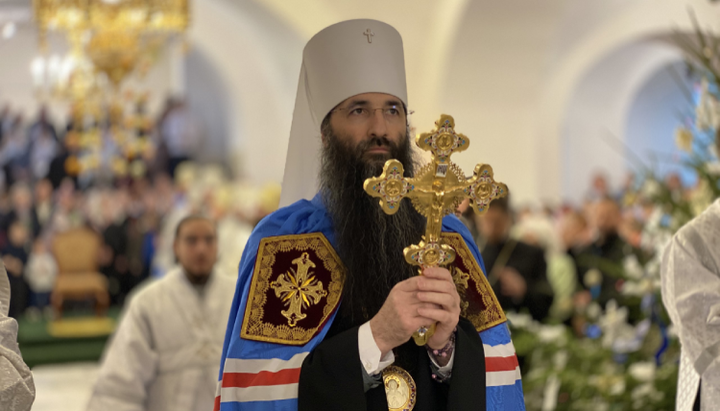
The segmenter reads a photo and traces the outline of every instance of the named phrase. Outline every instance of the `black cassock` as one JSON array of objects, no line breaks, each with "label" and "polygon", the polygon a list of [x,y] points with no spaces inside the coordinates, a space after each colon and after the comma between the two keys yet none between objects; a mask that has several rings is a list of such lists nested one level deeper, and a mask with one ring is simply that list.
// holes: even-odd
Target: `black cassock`
[{"label": "black cassock", "polygon": [[[388,407],[383,384],[364,393],[362,367],[358,350],[358,326],[350,327],[341,318],[336,318],[324,340],[307,356],[302,365],[299,386],[298,411],[318,411],[322,410],[343,411],[387,411]],[[417,346],[412,339],[394,350],[395,358],[394,365],[400,366],[411,374],[417,386],[417,399],[414,411],[441,411],[486,410],[486,375],[483,344],[473,324],[462,317],[458,325],[452,374],[448,382],[440,383],[432,379],[430,361],[426,348]]]}]

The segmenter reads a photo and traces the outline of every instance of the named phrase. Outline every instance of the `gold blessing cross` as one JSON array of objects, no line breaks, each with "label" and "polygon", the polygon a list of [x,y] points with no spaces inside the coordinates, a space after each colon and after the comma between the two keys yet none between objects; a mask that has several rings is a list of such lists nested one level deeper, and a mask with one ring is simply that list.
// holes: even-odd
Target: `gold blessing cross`
[{"label": "gold blessing cross", "polygon": [[[385,163],[382,174],[378,177],[367,179],[364,183],[364,189],[370,196],[380,198],[379,203],[385,213],[391,215],[397,212],[403,199],[408,197],[417,211],[427,219],[425,234],[419,244],[413,244],[403,250],[405,259],[409,264],[423,267],[439,266],[451,264],[455,258],[455,251],[450,245],[444,244],[440,237],[443,217],[454,212],[466,197],[477,214],[482,214],[486,212],[491,201],[508,195],[507,185],[495,181],[492,166],[485,164],[476,165],[472,177],[466,178],[460,168],[449,159],[452,154],[466,150],[471,142],[465,135],[454,132],[455,123],[452,116],[443,114],[435,123],[436,129],[431,132],[417,135],[416,143],[421,149],[431,152],[432,160],[420,169],[414,178],[404,178],[404,166],[394,158]],[[428,327],[422,327],[412,335],[417,345],[425,345],[434,332],[435,324]]]}]

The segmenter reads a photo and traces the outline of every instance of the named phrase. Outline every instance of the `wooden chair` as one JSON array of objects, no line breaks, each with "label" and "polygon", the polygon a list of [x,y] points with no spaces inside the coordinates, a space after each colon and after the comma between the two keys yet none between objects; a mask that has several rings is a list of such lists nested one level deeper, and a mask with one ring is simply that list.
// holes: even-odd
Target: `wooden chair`
[{"label": "wooden chair", "polygon": [[109,306],[109,298],[107,278],[98,271],[98,255],[101,245],[101,239],[95,232],[87,228],[77,228],[58,234],[53,238],[52,250],[58,266],[58,274],[55,286],[51,295],[51,302],[59,320],[62,315],[64,301],[72,301],[95,299],[95,311],[98,316],[104,316]]}]

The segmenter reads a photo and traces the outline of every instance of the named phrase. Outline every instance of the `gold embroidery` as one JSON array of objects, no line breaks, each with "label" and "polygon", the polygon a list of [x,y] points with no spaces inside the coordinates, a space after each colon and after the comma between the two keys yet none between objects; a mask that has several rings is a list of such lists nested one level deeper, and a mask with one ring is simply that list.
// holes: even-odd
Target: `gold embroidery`
[{"label": "gold embroidery", "polygon": [[[445,243],[453,247],[461,260],[467,273],[463,272],[458,266],[459,262],[456,260],[453,264],[455,268],[451,271],[459,292],[463,300],[461,306],[462,310],[461,315],[471,321],[478,332],[480,332],[507,321],[506,317],[485,275],[464,241],[461,235],[457,233],[442,233],[442,237]],[[485,309],[470,311],[469,303],[466,294],[475,291],[479,294]],[[472,280],[475,284],[475,290],[467,289],[469,286],[468,280]],[[465,286],[462,290],[460,286]]]},{"label": "gold embroidery", "polygon": [[[309,234],[291,235],[263,238],[259,246],[241,330],[241,337],[251,340],[292,345],[304,345],[312,339],[339,304],[343,285],[344,268],[332,246],[320,232]],[[324,301],[313,299],[313,303],[322,306],[322,315],[320,319],[312,321],[312,324],[306,324],[310,319],[297,323],[304,318],[296,317],[294,322],[280,311],[289,320],[287,324],[272,324],[264,321],[268,295],[274,291],[276,296],[279,288],[275,288],[272,283],[282,284],[283,280],[289,280],[287,272],[278,274],[272,270],[278,255],[299,250],[309,255],[313,254],[318,258],[311,264],[318,264],[315,268],[321,268],[330,273],[330,280],[325,291]],[[306,283],[310,277],[301,282],[298,274],[295,278],[297,284]],[[322,284],[313,284],[312,279],[308,285],[319,285],[322,290]],[[286,312],[293,313],[292,307]],[[299,272],[302,267],[297,263]],[[284,298],[292,294],[286,293]]]},{"label": "gold embroidery", "polygon": [[466,317],[467,311],[469,304],[466,300],[466,293],[468,286],[468,279],[470,278],[469,274],[463,272],[457,267],[449,267],[451,272],[452,277],[457,289],[458,293],[461,298],[460,306],[461,310],[461,315]]},{"label": "gold embroidery", "polygon": [[462,286],[463,290],[467,289],[468,287],[468,280],[470,277],[470,275],[461,271],[459,267],[455,267],[453,271],[452,277],[454,282],[458,287]]},{"label": "gold embroidery", "polygon": [[313,273],[309,273],[309,268],[315,268],[316,266],[310,259],[308,253],[306,252],[291,262],[298,267],[297,272],[291,268],[289,272],[280,275],[277,280],[272,282],[270,285],[275,291],[275,295],[282,300],[285,305],[290,309],[281,311],[281,314],[288,319],[288,323],[290,327],[295,327],[298,321],[308,317],[301,311],[312,304],[318,304],[321,298],[325,297],[327,293],[322,286],[322,282],[317,280]]}]

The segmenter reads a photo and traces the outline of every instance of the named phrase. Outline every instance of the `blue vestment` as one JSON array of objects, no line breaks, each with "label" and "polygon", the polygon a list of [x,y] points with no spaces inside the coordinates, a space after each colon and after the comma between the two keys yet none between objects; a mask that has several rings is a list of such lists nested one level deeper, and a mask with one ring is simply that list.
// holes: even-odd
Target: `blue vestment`
[{"label": "blue vestment", "polygon": [[[318,194],[312,201],[301,200],[287,207],[280,209],[263,219],[254,230],[245,248],[240,264],[234,300],[231,308],[224,345],[215,406],[216,411],[296,411],[300,370],[303,360],[324,338],[337,312],[333,313],[320,331],[305,345],[288,345],[244,339],[240,335],[260,242],[267,237],[314,233],[321,233],[335,247],[335,237],[331,219]],[[485,353],[487,410],[524,410],[522,387],[517,359],[506,322],[480,332]],[[460,234],[484,272],[481,256],[467,228],[454,215],[443,219],[443,232],[452,232]]]}]

